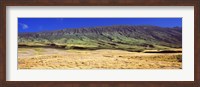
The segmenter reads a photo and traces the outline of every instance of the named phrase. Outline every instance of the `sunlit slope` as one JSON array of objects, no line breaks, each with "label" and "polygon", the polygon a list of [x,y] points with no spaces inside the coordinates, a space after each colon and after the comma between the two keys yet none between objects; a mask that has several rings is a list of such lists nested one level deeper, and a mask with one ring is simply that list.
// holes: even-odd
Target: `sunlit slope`
[{"label": "sunlit slope", "polygon": [[166,28],[155,26],[133,26],[123,25],[119,25],[117,26],[106,26],[98,27],[84,28],[70,29],[66,29],[55,31],[40,32],[34,33],[20,33],[18,37],[18,41],[19,45],[48,45],[52,44],[66,48],[71,48],[71,49],[75,48],[80,49],[100,49],[104,48],[115,49],[122,49],[132,51],[141,51],[145,49],[162,49],[181,48],[182,46],[182,29],[179,27],[170,28]]}]

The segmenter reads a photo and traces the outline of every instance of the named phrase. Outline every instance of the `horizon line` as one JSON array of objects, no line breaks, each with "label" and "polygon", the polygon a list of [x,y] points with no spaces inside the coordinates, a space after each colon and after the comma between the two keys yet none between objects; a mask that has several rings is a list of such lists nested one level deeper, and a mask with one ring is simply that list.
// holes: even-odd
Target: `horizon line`
[{"label": "horizon line", "polygon": [[104,27],[120,26],[151,26],[155,27],[168,28],[176,28],[177,27],[182,29],[182,25],[180,28],[180,26],[166,27],[154,25],[134,25],[126,24],[124,25],[113,25],[99,26],[93,26],[85,27],[71,28],[65,28],[53,30],[49,30],[39,31],[34,32],[36,31],[30,32],[19,32],[18,30],[18,33],[33,33],[46,32],[58,31],[62,30],[71,29],[77,29],[90,28]]}]

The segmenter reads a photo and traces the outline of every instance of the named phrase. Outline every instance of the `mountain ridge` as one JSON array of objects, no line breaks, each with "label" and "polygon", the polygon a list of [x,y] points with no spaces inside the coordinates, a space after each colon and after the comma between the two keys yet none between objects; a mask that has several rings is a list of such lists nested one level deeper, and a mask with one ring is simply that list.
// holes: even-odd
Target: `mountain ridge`
[{"label": "mountain ridge", "polygon": [[76,46],[87,47],[109,48],[132,49],[139,48],[143,49],[166,48],[181,48],[182,46],[182,28],[180,27],[173,27],[173,28],[154,26],[140,26],[120,25],[116,25],[114,26],[101,26],[97,27],[81,28],[76,28],[66,29],[54,31],[47,32],[27,33],[19,34],[18,37],[18,43],[21,44],[30,44],[30,43],[34,44],[38,43],[43,44],[48,44],[65,45],[68,47]]}]

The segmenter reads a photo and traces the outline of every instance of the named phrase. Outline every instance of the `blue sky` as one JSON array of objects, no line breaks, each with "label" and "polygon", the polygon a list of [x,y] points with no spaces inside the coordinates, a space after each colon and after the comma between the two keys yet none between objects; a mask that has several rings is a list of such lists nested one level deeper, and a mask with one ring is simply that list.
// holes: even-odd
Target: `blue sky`
[{"label": "blue sky", "polygon": [[23,32],[36,32],[47,31],[58,30],[68,28],[75,28],[88,27],[103,26],[120,25],[150,25],[164,27],[174,27],[179,26],[177,27],[182,27],[182,18],[18,18],[18,30],[20,33]]}]

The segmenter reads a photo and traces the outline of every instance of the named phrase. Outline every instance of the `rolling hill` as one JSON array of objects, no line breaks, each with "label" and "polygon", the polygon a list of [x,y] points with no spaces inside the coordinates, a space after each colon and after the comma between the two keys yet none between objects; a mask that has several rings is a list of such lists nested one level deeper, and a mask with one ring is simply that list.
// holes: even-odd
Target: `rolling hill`
[{"label": "rolling hill", "polygon": [[97,27],[81,28],[66,29],[54,31],[41,32],[31,33],[19,33],[18,38],[18,45],[21,46],[54,46],[63,48],[68,49],[119,49],[131,51],[141,51],[145,49],[162,49],[181,48],[182,46],[182,28],[180,27],[168,28],[156,26],[139,26],[121,25],[118,25],[114,26],[101,26]]}]

